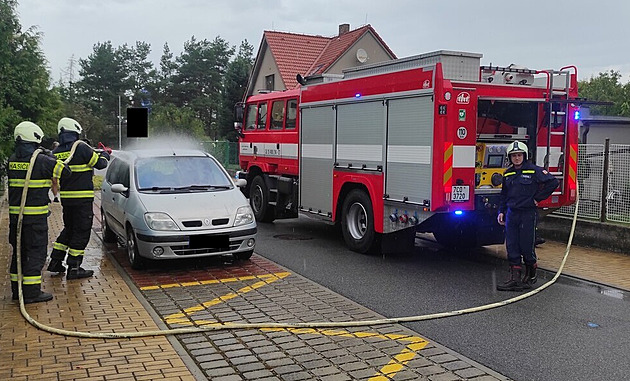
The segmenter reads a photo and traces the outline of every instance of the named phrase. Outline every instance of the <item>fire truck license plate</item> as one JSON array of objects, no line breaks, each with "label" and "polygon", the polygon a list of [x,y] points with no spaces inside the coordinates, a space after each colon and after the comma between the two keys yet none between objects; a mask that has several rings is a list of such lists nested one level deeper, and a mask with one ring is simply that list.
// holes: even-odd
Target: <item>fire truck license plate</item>
[{"label": "fire truck license plate", "polygon": [[452,189],[451,199],[453,202],[464,201],[468,201],[469,199],[469,186],[453,186]]}]

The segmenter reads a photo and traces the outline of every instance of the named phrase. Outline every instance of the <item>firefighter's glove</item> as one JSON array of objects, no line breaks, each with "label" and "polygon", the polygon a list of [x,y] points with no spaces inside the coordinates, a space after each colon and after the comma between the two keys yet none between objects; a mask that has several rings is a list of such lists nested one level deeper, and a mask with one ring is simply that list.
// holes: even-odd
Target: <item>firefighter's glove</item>
[{"label": "firefighter's glove", "polygon": [[112,149],[111,148],[106,146],[101,142],[98,143],[98,148],[102,150],[103,152],[107,154],[107,157],[105,158],[109,159],[109,155],[111,155],[112,151]]}]

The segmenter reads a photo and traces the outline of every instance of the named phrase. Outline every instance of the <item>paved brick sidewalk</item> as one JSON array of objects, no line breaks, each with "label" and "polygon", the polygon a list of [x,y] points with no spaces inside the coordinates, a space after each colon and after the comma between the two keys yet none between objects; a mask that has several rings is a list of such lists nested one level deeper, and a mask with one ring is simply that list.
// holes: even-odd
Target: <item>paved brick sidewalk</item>
[{"label": "paved brick sidewalk", "polygon": [[[4,239],[0,248],[0,296],[0,380],[77,380],[81,379],[100,380],[196,380],[166,337],[153,337],[137,339],[93,339],[66,337],[40,331],[26,322],[19,312],[19,306],[11,300],[10,283],[8,273],[12,248]],[[45,271],[43,275],[43,289],[54,294],[54,299],[50,302],[27,305],[27,310],[36,321],[61,329],[83,331],[123,332],[153,330],[158,328],[147,311],[136,298],[109,259],[103,255],[100,239],[94,233],[86,251],[86,266],[95,270],[95,277],[88,279],[66,281],[64,276],[53,276]],[[53,214],[49,220],[49,242],[53,242],[61,228],[61,210],[59,204],[53,204]],[[2,203],[0,230],[3,237],[8,237],[8,209],[5,198]]]}]

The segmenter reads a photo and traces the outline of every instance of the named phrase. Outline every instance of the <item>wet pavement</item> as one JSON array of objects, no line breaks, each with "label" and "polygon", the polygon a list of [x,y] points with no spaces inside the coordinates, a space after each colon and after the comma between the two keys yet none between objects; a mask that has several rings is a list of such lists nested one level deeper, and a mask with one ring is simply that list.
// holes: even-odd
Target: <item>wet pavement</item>
[{"label": "wet pavement", "polygon": [[[121,379],[146,380],[204,380],[356,380],[497,380],[505,377],[400,325],[385,325],[348,329],[261,329],[221,331],[173,336],[126,339],[92,339],[68,337],[37,330],[21,317],[17,303],[11,301],[8,271],[4,271],[0,278],[2,289],[0,304],[0,379],[24,380]],[[377,319],[382,316],[255,254],[250,262],[215,259],[182,261],[178,263],[159,264],[143,271],[132,270],[128,265],[124,249],[100,242],[99,208],[95,208],[94,233],[86,251],[85,266],[95,270],[95,276],[88,279],[66,281],[65,277],[43,272],[43,288],[56,296],[51,302],[28,305],[27,310],[37,321],[50,326],[70,330],[96,332],[133,332],[225,322],[284,322],[339,321]],[[630,256],[574,247],[565,274],[629,290],[630,280],[622,274],[630,269]],[[563,244],[549,242],[538,249],[541,268],[556,269],[563,253]],[[52,243],[61,228],[61,209],[59,204],[53,204],[49,233]],[[6,241],[1,245],[0,265],[8,269],[11,249]],[[0,216],[0,230],[8,235],[8,217],[5,199]],[[492,246],[487,251],[499,257],[506,256],[502,246]]]}]

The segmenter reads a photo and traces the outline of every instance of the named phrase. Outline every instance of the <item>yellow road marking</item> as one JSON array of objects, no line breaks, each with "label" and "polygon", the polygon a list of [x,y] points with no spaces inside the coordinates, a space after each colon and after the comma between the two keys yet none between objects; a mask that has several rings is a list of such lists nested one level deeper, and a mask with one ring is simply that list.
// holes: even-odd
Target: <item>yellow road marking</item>
[{"label": "yellow road marking", "polygon": [[209,280],[189,282],[179,283],[166,284],[153,286],[148,286],[142,287],[139,289],[143,291],[147,290],[168,289],[168,288],[185,287],[213,284],[226,283],[244,281],[256,279],[265,279],[274,277],[280,274],[290,274],[288,273],[277,273],[275,274],[268,274],[253,276],[244,276],[240,277],[226,278],[215,280]]},{"label": "yellow road marking", "polygon": [[[384,340],[393,340],[408,343],[405,347],[374,375],[368,381],[381,381],[390,380],[414,358],[419,350],[423,349],[429,342],[421,337],[415,336],[395,334],[381,334],[374,332],[353,332],[342,330],[305,328],[261,328],[260,331],[267,332],[275,332],[286,331],[296,334],[308,334],[366,339],[370,338]],[[165,322],[169,324],[192,325],[224,325],[220,322],[205,320],[193,320],[192,315],[196,312],[202,311],[210,307],[232,299],[286,277],[291,274],[288,272],[283,272],[256,276],[252,276],[229,278],[214,280],[144,287],[142,290],[150,290],[164,288],[196,286],[196,285],[224,283],[255,279],[262,279],[250,286],[246,286],[235,292],[228,293],[196,306],[190,307],[179,313],[172,314],[165,317]]]},{"label": "yellow road marking", "polygon": [[[194,325],[195,323],[199,324],[199,322],[194,322],[190,317],[193,313],[202,311],[212,306],[237,297],[241,295],[286,277],[291,274],[288,272],[281,272],[272,274],[262,275],[258,277],[261,281],[257,282],[250,286],[243,287],[236,292],[232,292],[203,303],[186,309],[182,312],[169,315],[165,318],[166,323],[171,324]],[[207,325],[211,323],[203,323]]]}]

